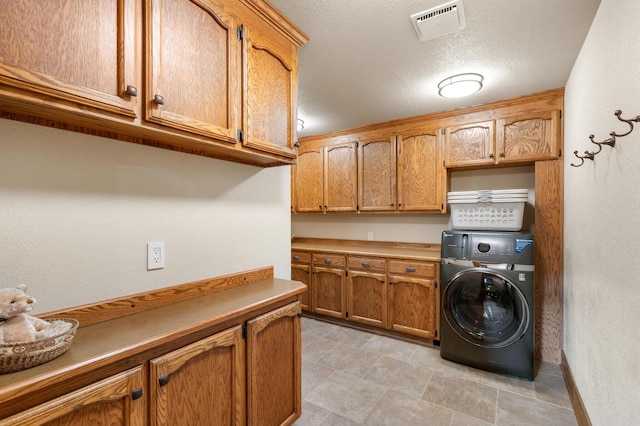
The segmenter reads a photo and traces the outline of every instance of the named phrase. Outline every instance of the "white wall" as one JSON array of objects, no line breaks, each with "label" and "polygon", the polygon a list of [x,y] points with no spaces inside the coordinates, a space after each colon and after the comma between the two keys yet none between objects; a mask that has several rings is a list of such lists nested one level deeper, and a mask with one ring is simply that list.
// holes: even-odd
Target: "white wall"
[{"label": "white wall", "polygon": [[[265,169],[12,121],[0,119],[0,287],[11,287],[24,283],[38,300],[35,314],[217,276],[273,265],[276,277],[290,278],[290,199],[289,166]],[[166,243],[167,265],[163,270],[146,271],[146,243],[162,239]]]},{"label": "white wall", "polygon": [[[292,231],[298,237],[367,240],[368,232],[373,232],[375,241],[389,241],[440,244],[442,231],[451,229],[450,214],[404,214],[400,215],[382,214],[296,214],[292,215]],[[529,202],[525,209],[524,229],[532,230],[533,207],[535,203],[535,183],[533,167],[512,167],[488,170],[464,171],[451,171],[451,191],[467,191],[483,189],[529,189]]]},{"label": "white wall", "polygon": [[640,3],[636,0],[603,0],[566,86],[565,100],[565,200],[564,351],[589,415],[594,425],[627,425],[640,423],[640,378],[640,355],[637,326],[640,322],[640,251],[637,241],[640,230],[640,197],[637,189],[640,175],[640,123],[630,136],[618,139],[614,149],[605,146],[595,160],[577,168],[569,166],[579,162],[572,152],[598,149],[587,138],[592,133],[598,142],[608,138],[611,131],[625,133],[629,126],[618,121],[612,113],[619,108],[624,118],[631,118],[640,114],[640,34],[637,26],[640,21]]}]

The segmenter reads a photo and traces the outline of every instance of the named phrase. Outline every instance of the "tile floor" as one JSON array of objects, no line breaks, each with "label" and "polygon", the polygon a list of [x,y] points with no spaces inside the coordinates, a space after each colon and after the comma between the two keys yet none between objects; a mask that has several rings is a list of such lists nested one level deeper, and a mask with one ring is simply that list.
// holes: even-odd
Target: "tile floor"
[{"label": "tile floor", "polygon": [[438,349],[303,317],[302,322],[302,383],[303,413],[295,426],[320,425],[385,425],[389,426],[432,425],[555,425],[577,425],[559,366],[543,363],[534,382],[496,375],[440,359]]}]

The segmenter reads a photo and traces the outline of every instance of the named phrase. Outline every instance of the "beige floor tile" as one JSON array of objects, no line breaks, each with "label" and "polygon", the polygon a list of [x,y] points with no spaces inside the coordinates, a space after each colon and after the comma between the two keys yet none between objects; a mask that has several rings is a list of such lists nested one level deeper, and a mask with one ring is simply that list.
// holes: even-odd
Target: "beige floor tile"
[{"label": "beige floor tile", "polygon": [[304,359],[302,361],[302,396],[303,398],[317,386],[329,377],[333,373],[333,369],[318,363]]},{"label": "beige floor tile", "polygon": [[469,368],[464,377],[466,379],[476,381],[480,383],[509,391],[530,397],[535,397],[534,382],[526,380],[496,374],[473,368]]},{"label": "beige floor tile", "polygon": [[302,412],[301,416],[293,425],[300,426],[321,426],[324,421],[328,417],[331,412],[327,410],[309,402],[303,400],[302,408]]},{"label": "beige floor tile", "polygon": [[548,402],[568,408],[572,408],[571,401],[563,378],[564,377],[550,374],[539,373],[535,380],[535,397],[540,400]]},{"label": "beige floor tile", "polygon": [[307,360],[316,361],[324,356],[332,350],[338,345],[338,342],[319,337],[303,334],[302,337],[302,358]]},{"label": "beige floor tile", "polygon": [[379,355],[354,347],[339,342],[336,347],[320,358],[317,362],[331,368],[360,377],[364,376],[381,357]]},{"label": "beige floor tile", "polygon": [[339,327],[334,330],[328,333],[324,337],[331,340],[355,347],[360,348],[368,342],[375,334],[345,327]]},{"label": "beige floor tile", "polygon": [[[454,412],[453,418],[451,424],[453,426],[489,426],[495,423],[488,423],[474,417],[463,414],[458,412]],[[548,425],[551,426],[553,425]]]},{"label": "beige floor tile", "polygon": [[418,346],[409,359],[408,362],[429,368],[439,372],[439,374],[456,377],[464,377],[469,368],[466,366],[442,359],[440,355],[439,349],[428,347]]},{"label": "beige floor tile", "polygon": [[496,416],[497,388],[461,378],[443,375],[436,371],[434,374],[423,395],[423,399],[438,405],[443,406],[462,413],[479,419],[486,422],[494,423]]},{"label": "beige floor tile", "polygon": [[422,366],[411,364],[391,358],[385,357],[381,357],[362,378],[387,387],[393,390],[409,396],[420,397],[423,393],[433,374],[433,370]]},{"label": "beige floor tile", "polygon": [[518,425],[563,426],[573,426],[578,424],[572,410],[531,398],[526,397],[509,392],[500,390],[498,397],[498,411],[496,424],[502,426]]},{"label": "beige floor tile", "polygon": [[357,423],[363,423],[366,417],[384,394],[387,388],[362,379],[356,376],[337,371],[320,384],[305,397],[307,401],[318,406],[348,419]]},{"label": "beige floor tile", "polygon": [[382,355],[400,360],[408,360],[417,349],[419,345],[380,335],[373,335],[362,347],[362,349]]},{"label": "beige floor tile", "polygon": [[451,425],[454,412],[452,410],[439,406],[418,398],[410,397],[405,394],[393,391],[388,391],[376,405],[366,420],[366,425],[371,426],[417,426],[421,425],[438,426],[447,426]]},{"label": "beige floor tile", "polygon": [[336,330],[340,326],[325,322],[303,317],[302,320],[302,333],[307,334],[318,337],[324,337],[329,333]]}]

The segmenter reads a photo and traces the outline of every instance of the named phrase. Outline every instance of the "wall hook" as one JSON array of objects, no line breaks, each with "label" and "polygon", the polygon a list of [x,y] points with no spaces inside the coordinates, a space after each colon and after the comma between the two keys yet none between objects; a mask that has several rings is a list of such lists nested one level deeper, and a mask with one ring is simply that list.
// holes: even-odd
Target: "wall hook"
[{"label": "wall hook", "polygon": [[617,110],[613,113],[619,120],[628,124],[630,128],[626,133],[619,134],[614,131],[610,132],[610,138],[600,142],[595,141],[593,134],[589,136],[590,141],[598,146],[598,151],[585,151],[583,156],[579,155],[577,150],[573,152],[577,158],[581,160],[580,164],[570,164],[574,167],[579,167],[583,165],[586,158],[594,161],[595,156],[602,151],[602,145],[606,145],[614,149],[616,142],[616,138],[628,136],[634,129],[634,122],[640,122],[640,115],[630,119],[621,118],[622,110]]}]

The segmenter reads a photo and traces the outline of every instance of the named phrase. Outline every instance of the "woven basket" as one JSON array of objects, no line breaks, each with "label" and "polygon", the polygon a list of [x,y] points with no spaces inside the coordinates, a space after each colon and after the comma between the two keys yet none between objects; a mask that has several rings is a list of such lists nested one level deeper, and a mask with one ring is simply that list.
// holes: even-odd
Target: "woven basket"
[{"label": "woven basket", "polygon": [[4,374],[18,371],[30,368],[47,362],[61,355],[67,351],[76,332],[79,322],[74,319],[63,318],[57,319],[45,320],[49,322],[63,321],[71,324],[71,328],[64,332],[45,338],[28,342],[12,343],[8,343],[0,344],[0,374]]}]

